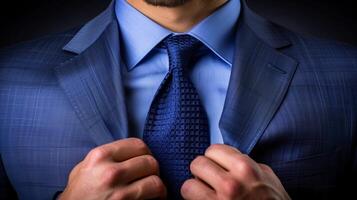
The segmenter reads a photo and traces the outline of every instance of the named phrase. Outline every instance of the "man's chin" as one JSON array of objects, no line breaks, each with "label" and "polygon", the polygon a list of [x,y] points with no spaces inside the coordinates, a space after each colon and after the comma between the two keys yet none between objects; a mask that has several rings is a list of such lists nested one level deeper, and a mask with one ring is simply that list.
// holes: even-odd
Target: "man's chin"
[{"label": "man's chin", "polygon": [[181,6],[188,2],[189,1],[191,0],[145,0],[145,2],[151,5],[165,7],[176,7]]}]

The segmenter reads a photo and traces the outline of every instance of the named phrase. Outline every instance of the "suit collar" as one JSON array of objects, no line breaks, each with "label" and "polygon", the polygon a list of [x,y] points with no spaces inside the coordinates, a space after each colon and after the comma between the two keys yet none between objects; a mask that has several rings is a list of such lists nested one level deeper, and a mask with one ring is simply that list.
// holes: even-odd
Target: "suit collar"
[{"label": "suit collar", "polygon": [[[249,9],[245,1],[242,2],[242,16],[238,23],[236,39],[236,47],[230,82],[222,116],[219,124],[225,143],[236,147],[245,153],[250,153],[257,143],[280,106],[287,92],[298,62],[278,51],[284,47],[288,47],[291,43],[281,30]],[[94,140],[98,145],[106,143],[115,139],[128,137],[127,122],[123,88],[120,76],[119,35],[118,24],[115,18],[114,5],[114,0],[104,12],[84,26],[64,48],[64,50],[73,52],[78,54],[75,58],[55,68],[60,84],[64,90],[75,111]]]},{"label": "suit collar", "polygon": [[[85,25],[81,29],[73,38],[70,42],[63,47],[63,51],[64,50],[79,54],[86,50],[89,47],[98,39],[110,23],[117,20],[115,12],[115,0],[113,0],[109,5],[106,10]],[[242,4],[241,13],[242,16],[239,21],[244,21],[259,38],[269,45],[274,48],[280,48],[288,46],[291,44],[288,38],[284,36],[281,32],[280,28],[270,22],[257,14],[252,10],[248,7],[247,0],[241,0],[241,6]]]},{"label": "suit collar", "polygon": [[115,5],[115,1],[113,0],[109,5],[105,11],[104,11],[96,17],[84,25],[79,31],[72,39],[72,40],[63,47],[63,50],[79,54],[83,52],[92,45],[94,44],[107,28],[115,19],[115,11],[114,9]]},{"label": "suit collar", "polygon": [[247,25],[258,38],[263,41],[270,46],[276,49],[282,48],[291,45],[291,43],[289,39],[284,35],[280,27],[277,26],[268,20],[262,17],[249,8],[247,0],[242,0],[242,17],[241,22],[242,22]]},{"label": "suit collar", "polygon": [[282,48],[290,46],[291,42],[284,35],[281,29],[258,15],[248,8],[246,1],[243,4],[243,15],[238,26],[236,40],[236,52],[229,85],[222,115],[219,124],[224,142],[239,149],[243,153],[249,154],[256,145],[282,103],[287,93],[298,64],[294,59],[280,52]]},{"label": "suit collar", "polygon": [[[117,19],[119,26],[122,46],[126,49],[122,53],[123,59],[129,71],[136,67],[164,38],[172,34],[178,34],[171,31],[153,21],[130,5],[130,4],[125,1],[117,1],[115,7]],[[203,43],[222,60],[231,66],[232,64],[234,49],[234,44],[230,41],[233,41],[235,36],[234,30],[238,20],[241,5],[240,0],[231,0],[196,25],[190,30],[185,33],[191,35],[199,40]]]},{"label": "suit collar", "polygon": [[137,10],[133,7],[126,1],[116,1],[115,7],[117,20],[119,25],[121,39],[121,43],[125,51],[122,52],[123,60],[125,62],[128,72],[137,66],[161,41],[172,33],[171,31],[163,27],[146,16],[142,13]]},{"label": "suit collar", "polygon": [[108,143],[116,139],[128,137],[126,110],[124,96],[124,90],[121,79],[120,64],[120,51],[118,25],[114,18],[113,1],[104,12],[84,26],[63,49],[77,54],[76,56],[54,68],[59,83],[72,106],[77,116],[90,136],[97,145]]}]

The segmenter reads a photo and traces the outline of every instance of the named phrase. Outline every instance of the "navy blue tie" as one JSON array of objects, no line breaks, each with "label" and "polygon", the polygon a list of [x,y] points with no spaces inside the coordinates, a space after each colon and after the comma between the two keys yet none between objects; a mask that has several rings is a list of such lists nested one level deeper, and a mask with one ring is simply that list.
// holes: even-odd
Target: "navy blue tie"
[{"label": "navy blue tie", "polygon": [[190,163],[196,156],[205,154],[203,153],[209,145],[209,133],[207,116],[205,111],[201,104],[198,94],[187,74],[188,69],[193,66],[197,57],[197,51],[202,46],[201,42],[189,35],[179,35],[167,37],[161,44],[167,49],[169,57],[169,71],[158,90],[151,105],[146,121],[143,138],[158,161],[160,166],[160,175],[166,185],[168,192],[168,199],[181,199],[180,189],[184,181],[192,177],[189,168]]}]

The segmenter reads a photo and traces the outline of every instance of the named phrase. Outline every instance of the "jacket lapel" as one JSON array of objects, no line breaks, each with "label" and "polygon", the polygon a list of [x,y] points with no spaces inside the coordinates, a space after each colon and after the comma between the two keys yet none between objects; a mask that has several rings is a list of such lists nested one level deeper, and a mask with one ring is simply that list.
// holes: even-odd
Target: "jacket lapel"
[{"label": "jacket lapel", "polygon": [[[297,62],[291,58],[281,53],[277,50],[290,45],[289,41],[284,37],[276,27],[253,13],[243,0],[242,16],[238,26],[236,46],[236,54],[225,104],[220,123],[220,127],[225,143],[236,147],[245,153],[250,153],[279,107],[286,93],[297,66]],[[118,26],[115,19],[114,6],[114,0],[107,10],[83,27],[69,43],[65,46],[64,50],[79,54],[72,59],[55,68],[59,83],[70,101],[77,115],[86,129],[97,145],[105,144],[114,140],[128,137],[128,129],[123,89],[120,74]]]},{"label": "jacket lapel", "polygon": [[239,23],[237,31],[236,54],[225,104],[220,123],[220,127],[223,137],[225,143],[236,147],[244,153],[249,154],[260,138],[282,102],[292,79],[297,66],[297,62],[291,58],[281,53],[277,50],[289,46],[290,42],[282,35],[278,29],[268,22],[253,13],[243,0],[243,15]]},{"label": "jacket lapel", "polygon": [[75,112],[91,137],[97,145],[108,143],[115,139],[124,138],[128,136],[126,113],[123,88],[121,80],[121,76],[119,63],[119,39],[118,26],[114,17],[114,7],[112,2],[108,9],[96,18],[84,26],[68,44],[64,48],[64,50],[79,54],[77,56],[55,68],[56,75],[60,84],[72,105]]}]

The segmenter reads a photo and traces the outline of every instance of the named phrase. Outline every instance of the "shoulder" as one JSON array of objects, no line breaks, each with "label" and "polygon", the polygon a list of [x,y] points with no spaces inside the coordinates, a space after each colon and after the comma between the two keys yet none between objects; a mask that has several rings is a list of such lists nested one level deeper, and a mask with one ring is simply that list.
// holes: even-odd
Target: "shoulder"
[{"label": "shoulder", "polygon": [[[284,54],[296,60],[298,64],[292,85],[297,86],[309,85],[310,87],[317,87],[323,91],[327,91],[331,95],[335,93],[343,93],[343,96],[350,101],[355,105],[357,101],[353,100],[356,96],[357,86],[357,47],[353,45],[342,42],[302,35],[288,30],[284,30],[284,34],[290,39],[291,43],[290,47],[281,50]],[[356,107],[352,108],[356,111]]]},{"label": "shoulder", "polygon": [[63,46],[70,41],[78,30],[79,29],[74,29],[61,33],[44,36],[40,38],[34,40],[22,42],[11,46],[0,49],[0,70],[9,69],[32,69],[36,70],[47,69],[55,66],[52,65],[59,64],[65,61],[74,55],[71,54],[62,50]]},{"label": "shoulder", "polygon": [[[63,46],[70,41],[76,31],[72,30],[66,32],[42,37],[31,41],[26,41],[7,47],[0,49],[0,110],[5,110],[15,105],[13,102],[21,102],[17,104],[17,108],[25,102],[37,101],[40,98],[45,98],[49,95],[53,95],[58,88],[57,78],[56,77],[53,69],[62,63],[76,55],[62,50]],[[9,113],[4,112],[5,116],[0,116],[0,118],[10,116]]]},{"label": "shoulder", "polygon": [[11,85],[45,84],[54,83],[55,81],[53,70],[53,68],[68,60],[76,54],[72,54],[61,49],[71,40],[78,30],[79,29],[73,29],[62,33],[44,36],[34,40],[22,42],[11,46],[0,49],[0,87],[10,84]]},{"label": "shoulder", "polygon": [[292,43],[291,47],[287,49],[285,53],[297,59],[297,60],[301,65],[301,67],[309,69],[313,68],[318,71],[320,70],[329,71],[357,71],[357,46],[337,41],[325,39],[318,38],[310,36],[306,36],[286,30],[284,30],[284,34],[289,38]]}]

